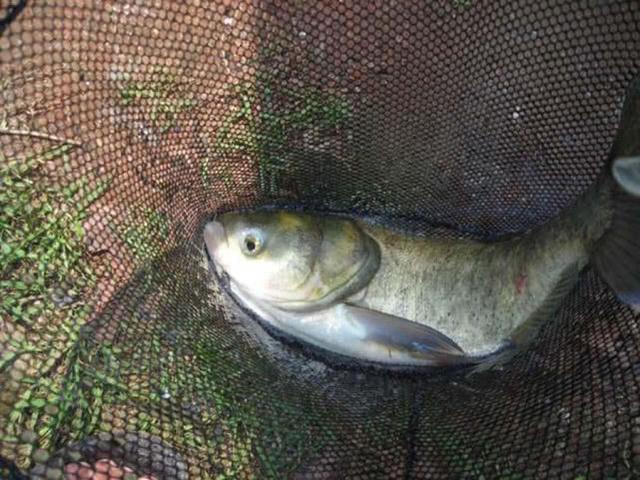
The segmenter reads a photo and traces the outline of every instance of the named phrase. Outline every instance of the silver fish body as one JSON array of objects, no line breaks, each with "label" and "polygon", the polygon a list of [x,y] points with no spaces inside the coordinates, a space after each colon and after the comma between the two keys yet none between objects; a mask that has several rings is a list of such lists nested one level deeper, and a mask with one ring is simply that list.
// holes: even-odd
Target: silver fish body
[{"label": "silver fish body", "polygon": [[393,365],[451,365],[472,363],[507,345],[524,345],[530,340],[576,282],[579,271],[588,263],[600,240],[610,228],[615,204],[612,195],[613,181],[606,179],[593,187],[574,207],[546,225],[518,238],[494,243],[414,237],[361,221],[288,212],[227,213],[206,225],[204,234],[206,246],[216,267],[230,277],[230,287],[235,298],[259,317],[278,329],[298,339],[329,351],[361,360]]}]

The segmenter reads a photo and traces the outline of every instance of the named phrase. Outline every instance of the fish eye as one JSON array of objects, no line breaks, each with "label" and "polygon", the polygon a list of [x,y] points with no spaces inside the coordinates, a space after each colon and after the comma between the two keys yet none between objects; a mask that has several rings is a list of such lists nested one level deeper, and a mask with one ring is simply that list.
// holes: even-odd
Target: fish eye
[{"label": "fish eye", "polygon": [[244,235],[241,243],[243,254],[250,256],[257,255],[261,251],[263,244],[260,236],[254,233],[248,233]]}]

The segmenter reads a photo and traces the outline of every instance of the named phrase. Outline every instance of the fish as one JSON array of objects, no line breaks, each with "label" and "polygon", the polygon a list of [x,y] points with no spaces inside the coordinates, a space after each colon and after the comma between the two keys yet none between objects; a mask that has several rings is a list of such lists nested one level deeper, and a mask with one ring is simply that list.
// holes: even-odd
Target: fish
[{"label": "fish", "polygon": [[[224,277],[232,297],[261,321],[304,344],[354,361],[386,366],[415,367],[451,367],[483,364],[492,366],[503,363],[530,344],[577,283],[582,270],[591,264],[625,304],[640,304],[640,128],[630,135],[628,127],[620,129],[606,168],[597,180],[574,204],[547,223],[515,237],[493,242],[413,236],[364,219],[281,210],[220,213],[206,224],[203,232],[205,249],[217,274]],[[622,117],[639,115],[633,101],[626,101]]]}]

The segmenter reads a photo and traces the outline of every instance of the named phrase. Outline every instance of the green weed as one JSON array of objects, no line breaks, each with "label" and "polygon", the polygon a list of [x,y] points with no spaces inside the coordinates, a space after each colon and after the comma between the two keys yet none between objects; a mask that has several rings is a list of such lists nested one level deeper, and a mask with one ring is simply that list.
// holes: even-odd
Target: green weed
[{"label": "green weed", "polygon": [[0,359],[0,382],[10,385],[15,394],[15,400],[0,427],[3,443],[22,445],[18,450],[28,456],[20,459],[20,465],[26,468],[29,464],[28,453],[34,444],[45,449],[53,449],[85,435],[96,427],[109,387],[95,375],[110,375],[115,367],[115,355],[108,345],[93,345],[79,335],[90,311],[83,298],[96,280],[85,253],[83,224],[89,206],[105,192],[109,182],[90,183],[85,177],[69,181],[50,181],[50,162],[56,161],[66,175],[72,171],[68,156],[74,145],[63,145],[18,161],[0,158],[0,288],[0,318],[8,319],[12,332],[0,337],[3,353]]},{"label": "green weed", "polygon": [[112,227],[124,242],[136,258],[140,261],[150,260],[162,253],[162,246],[166,243],[170,230],[170,225],[166,214],[149,208],[147,208],[130,217],[130,222],[135,224],[124,227]]},{"label": "green weed", "polygon": [[216,134],[214,150],[219,155],[228,155],[236,153],[247,154],[257,159],[259,186],[261,192],[268,195],[276,195],[279,191],[281,181],[287,169],[291,167],[288,157],[288,147],[292,139],[300,137],[303,133],[336,129],[347,122],[351,116],[351,106],[344,98],[324,92],[316,88],[306,88],[299,91],[278,87],[271,76],[264,74],[258,76],[254,82],[245,82],[232,87],[231,100],[236,106],[224,119]]},{"label": "green weed", "polygon": [[162,133],[166,133],[176,125],[178,115],[196,106],[197,102],[193,96],[187,89],[184,83],[179,82],[175,76],[161,69],[155,69],[149,80],[137,82],[128,82],[120,91],[120,98],[123,106],[129,106],[135,104],[144,106],[149,111],[149,123]]},{"label": "green weed", "polygon": [[217,175],[212,175],[210,171],[211,159],[215,152],[214,151],[208,136],[206,133],[201,133],[200,138],[201,142],[203,142],[204,154],[199,162],[201,179],[204,186],[207,187],[211,187],[211,181],[215,179],[220,180],[229,193],[236,192],[238,186],[234,178],[228,165],[224,164],[220,166],[221,171],[215,173]]},{"label": "green weed", "polygon": [[78,337],[79,325],[67,318],[62,330],[68,337],[56,339],[58,346],[53,354],[44,344],[40,348],[27,341],[11,343],[18,355],[28,352],[43,363],[36,376],[24,375],[19,382],[24,386],[17,402],[13,405],[6,427],[6,435],[17,440],[23,437],[25,432],[35,432],[35,436],[29,443],[36,439],[39,447],[47,450],[60,448],[70,442],[79,440],[94,432],[99,422],[102,409],[108,396],[114,394],[118,365],[118,361],[112,347],[107,344],[98,345]]},{"label": "green weed", "polygon": [[60,157],[68,166],[67,154],[73,146],[65,145],[21,161],[7,161],[0,158],[0,181],[3,187],[0,192],[0,287],[2,294],[0,313],[8,314],[23,326],[32,325],[35,319],[77,299],[80,289],[85,289],[94,278],[84,256],[84,233],[83,223],[88,208],[107,188],[109,182],[99,182],[91,187],[84,177],[62,185],[43,186],[41,168],[49,161]]},{"label": "green weed", "polygon": [[465,9],[471,6],[472,0],[452,0],[454,6],[463,9]]}]

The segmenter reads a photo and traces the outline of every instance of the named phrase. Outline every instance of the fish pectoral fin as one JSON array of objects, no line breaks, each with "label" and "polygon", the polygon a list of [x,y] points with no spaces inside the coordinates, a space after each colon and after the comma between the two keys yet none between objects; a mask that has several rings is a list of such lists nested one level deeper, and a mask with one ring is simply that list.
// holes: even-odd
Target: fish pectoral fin
[{"label": "fish pectoral fin", "polygon": [[470,363],[474,363],[474,359],[465,355],[464,351],[451,339],[442,333],[425,325],[386,313],[350,304],[343,304],[342,307],[349,318],[359,326],[363,332],[364,341],[375,343],[389,350],[390,354],[394,352],[401,352],[427,365],[438,366],[450,366]]}]

